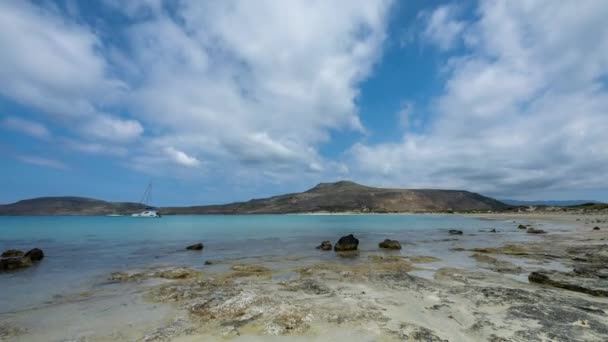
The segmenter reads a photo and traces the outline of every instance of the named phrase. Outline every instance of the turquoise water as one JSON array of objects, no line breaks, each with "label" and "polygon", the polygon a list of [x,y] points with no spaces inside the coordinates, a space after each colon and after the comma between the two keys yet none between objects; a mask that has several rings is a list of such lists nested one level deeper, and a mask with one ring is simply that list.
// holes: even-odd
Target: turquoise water
[{"label": "turquoise water", "polygon": [[[471,261],[466,254],[450,252],[450,248],[500,245],[504,243],[535,238],[517,231],[516,226],[512,221],[492,221],[453,215],[258,215],[252,216],[167,216],[160,219],[121,217],[0,217],[0,250],[42,248],[47,256],[34,267],[16,272],[0,273],[0,314],[40,306],[58,295],[84,291],[106,284],[108,275],[113,272],[160,265],[181,265],[212,272],[220,266],[205,266],[203,262],[210,260],[226,265],[232,262],[257,262],[275,268],[287,265],[295,266],[322,261],[357,262],[339,257],[335,253],[318,251],[314,247],[324,240],[336,241],[340,236],[352,233],[360,240],[361,261],[366,254],[387,253],[378,250],[377,243],[386,238],[399,239],[404,247],[399,253],[406,255],[433,255],[445,260],[439,265],[470,266]],[[206,248],[201,252],[184,251],[185,246],[202,241]],[[447,230],[456,228],[466,232],[463,236],[448,235]],[[500,233],[494,234],[479,231],[495,227]]]}]

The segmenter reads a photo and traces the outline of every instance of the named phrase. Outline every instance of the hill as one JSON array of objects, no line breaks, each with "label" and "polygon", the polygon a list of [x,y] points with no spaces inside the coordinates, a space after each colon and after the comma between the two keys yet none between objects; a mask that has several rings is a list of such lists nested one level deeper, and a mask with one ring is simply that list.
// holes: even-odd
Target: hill
[{"label": "hill", "polygon": [[[485,211],[507,209],[507,205],[499,201],[472,192],[457,190],[447,190],[374,188],[347,181],[333,183],[321,183],[306,192],[288,194],[266,198],[221,205],[215,205],[160,208],[161,213],[166,215],[179,214],[270,214],[327,212],[336,213],[345,212],[378,213],[407,212]],[[79,197],[45,197],[21,201],[6,205],[0,205],[0,215],[89,215],[128,214],[139,211],[144,207],[139,203],[117,203]]]},{"label": "hill", "polygon": [[329,212],[337,213],[342,212],[368,212],[379,213],[402,212],[459,211],[476,211],[499,210],[507,207],[504,203],[472,192],[456,190],[417,190],[382,188],[370,187],[347,181],[342,181],[334,183],[321,183],[309,190],[301,193],[295,193],[223,205],[201,206],[174,208],[164,208],[163,212],[170,214],[254,214],[269,213],[273,214],[290,213]]},{"label": "hill", "polygon": [[0,205],[0,215],[32,216],[53,215],[97,215],[120,214],[128,214],[142,210],[144,206],[138,203],[122,202],[110,202],[89,198],[64,196],[66,197],[43,197],[19,201],[15,203],[4,205]]}]

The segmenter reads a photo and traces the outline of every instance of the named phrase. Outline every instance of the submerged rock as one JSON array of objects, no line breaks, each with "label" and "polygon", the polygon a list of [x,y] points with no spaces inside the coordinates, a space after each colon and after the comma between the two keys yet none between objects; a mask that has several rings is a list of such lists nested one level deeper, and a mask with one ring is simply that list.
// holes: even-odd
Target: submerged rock
[{"label": "submerged rock", "polygon": [[529,228],[524,225],[520,224],[518,225],[518,229],[523,229],[521,230],[525,229]]},{"label": "submerged rock", "polygon": [[156,277],[166,279],[184,279],[199,276],[200,272],[187,268],[183,267],[173,268],[159,271],[153,274],[153,277]]},{"label": "submerged rock", "polygon": [[316,249],[325,250],[323,251],[328,251],[332,249],[332,245],[331,242],[326,240],[327,241],[323,241],[320,245],[316,247]]},{"label": "submerged rock", "polygon": [[204,247],[202,243],[196,243],[198,244],[191,245],[185,248],[188,250],[195,250],[199,251],[203,249]]},{"label": "submerged rock", "polygon": [[575,272],[569,273],[554,271],[536,271],[538,272],[533,272],[527,277],[530,282],[542,284],[573,291],[585,293],[593,296],[608,297],[608,282],[598,277],[583,277],[576,273]]},{"label": "submerged rock", "polygon": [[532,228],[528,228],[527,233],[530,234],[545,234],[546,232],[544,230]]},{"label": "submerged rock", "polygon": [[464,233],[460,230],[454,229],[450,229],[449,232],[449,234],[456,235],[461,235]]},{"label": "submerged rock", "polygon": [[15,269],[25,268],[31,266],[32,266],[32,260],[28,257],[10,257],[6,258],[0,258],[0,271],[5,270],[3,271],[17,270]]},{"label": "submerged rock", "polygon": [[402,248],[398,240],[385,239],[385,240],[379,243],[379,248],[390,249],[400,249]]},{"label": "submerged rock", "polygon": [[139,271],[121,272],[113,272],[107,280],[121,282],[143,281],[148,279],[159,278],[173,280],[192,278],[199,276],[201,272],[185,267],[171,267],[169,268],[165,268],[149,271],[137,272]]},{"label": "submerged rock", "polygon": [[19,250],[5,250],[1,255],[2,258],[13,257],[20,257],[24,255],[24,252]]},{"label": "submerged rock", "polygon": [[352,251],[357,250],[358,244],[359,244],[359,240],[352,235],[354,234],[349,234],[349,235],[341,237],[335,245],[334,248],[335,251]]},{"label": "submerged rock", "polygon": [[261,276],[270,276],[272,272],[269,268],[263,266],[248,264],[234,264],[231,268],[234,272],[231,276],[238,277]]}]

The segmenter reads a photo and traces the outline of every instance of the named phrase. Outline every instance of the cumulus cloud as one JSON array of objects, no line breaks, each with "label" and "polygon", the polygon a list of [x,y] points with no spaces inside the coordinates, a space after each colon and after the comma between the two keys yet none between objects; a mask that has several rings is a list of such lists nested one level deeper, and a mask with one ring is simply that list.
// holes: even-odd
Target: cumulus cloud
[{"label": "cumulus cloud", "polygon": [[42,124],[37,122],[16,117],[9,116],[4,118],[0,123],[0,125],[6,128],[26,134],[37,138],[46,139],[50,137],[51,135],[48,129]]},{"label": "cumulus cloud", "polygon": [[457,19],[458,9],[456,6],[451,4],[438,7],[429,13],[423,12],[420,16],[426,23],[425,29],[423,30],[422,37],[425,40],[435,45],[441,50],[446,51],[454,47],[458,41],[458,40],[462,38],[462,34],[466,26],[465,22]]},{"label": "cumulus cloud", "polygon": [[477,10],[478,20],[469,23],[465,33],[468,50],[446,62],[447,78],[443,94],[434,102],[434,121],[427,132],[406,135],[401,142],[371,145],[361,143],[352,148],[350,155],[360,175],[379,182],[419,187],[459,187],[504,196],[528,196],[535,192],[562,189],[608,188],[604,175],[608,169],[608,137],[603,131],[608,125],[608,92],[605,81],[608,71],[608,27],[602,23],[608,15],[608,8],[602,0],[580,3],[481,1]]},{"label": "cumulus cloud", "polygon": [[174,162],[181,165],[188,167],[194,167],[200,165],[200,161],[193,157],[188,155],[184,152],[176,149],[172,147],[166,147],[165,152],[170,159]]},{"label": "cumulus cloud", "polygon": [[[90,24],[73,9],[66,15],[59,10],[27,2],[5,1],[0,4],[0,48],[4,53],[0,57],[0,94],[45,112],[81,137],[84,146],[104,141],[141,143],[131,149],[143,160],[153,160],[158,171],[157,151],[188,151],[204,159],[239,167],[255,168],[260,172],[290,169],[317,173],[327,162],[318,152],[319,146],[328,141],[332,129],[364,130],[358,116],[356,102],[360,83],[368,77],[380,56],[386,28],[390,0],[366,0],[329,2],[291,1],[204,1],[167,3],[159,0],[134,0],[127,3],[107,0],[102,4],[125,25],[118,30],[104,26],[103,18]],[[179,160],[183,166],[192,165],[194,158],[164,158],[169,163]],[[116,39],[106,40],[110,32]]]},{"label": "cumulus cloud", "polygon": [[139,122],[134,120],[123,120],[103,115],[99,115],[92,120],[84,124],[82,130],[83,134],[94,137],[108,140],[123,141],[131,140],[140,136],[143,132],[143,128]]},{"label": "cumulus cloud", "polygon": [[100,39],[89,27],[62,16],[54,9],[34,5],[27,1],[0,1],[0,78],[3,82],[0,86],[0,94],[47,114],[54,120],[75,131],[84,126],[86,133],[90,134],[88,122],[102,123],[108,130],[97,134],[109,138],[121,139],[141,131],[141,126],[132,120],[122,121],[118,118],[111,119],[99,109],[115,104],[126,90],[124,82],[110,75],[110,66],[104,57],[100,52],[104,47]]},{"label": "cumulus cloud", "polygon": [[226,1],[222,2],[187,2],[178,7],[172,15],[163,11],[135,22],[129,31],[129,37],[139,71],[138,85],[133,85],[131,109],[143,120],[165,128],[167,133],[155,141],[165,140],[171,146],[197,151],[201,155],[228,160],[237,160],[249,167],[273,168],[288,163],[297,168],[318,164],[322,159],[316,151],[319,144],[328,140],[328,130],[340,128],[362,130],[355,104],[359,83],[367,77],[379,55],[380,47],[384,38],[385,16],[389,3],[384,1],[313,2],[297,1],[287,2],[261,1],[253,3],[246,1]]}]

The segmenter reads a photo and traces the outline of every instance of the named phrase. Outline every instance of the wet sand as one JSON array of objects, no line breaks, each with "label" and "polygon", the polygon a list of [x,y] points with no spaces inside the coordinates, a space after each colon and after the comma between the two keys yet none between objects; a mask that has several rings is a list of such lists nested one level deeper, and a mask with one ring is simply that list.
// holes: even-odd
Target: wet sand
[{"label": "wet sand", "polygon": [[[514,220],[513,229],[498,234],[528,234],[516,227],[521,223],[548,230],[533,241],[509,243],[501,246],[457,248],[454,252],[473,261],[473,268],[443,267],[444,263],[434,255],[409,255],[406,243],[402,255],[389,252],[343,254],[345,262],[323,262],[303,266],[293,260],[217,260],[207,272],[174,266],[108,274],[106,284],[90,292],[51,300],[47,306],[0,315],[0,341],[193,341],[208,340],[267,341],[529,341],[608,341],[608,297],[601,292],[608,287],[608,279],[605,275],[608,258],[608,224],[606,215],[532,214],[484,214],[476,216],[490,220]],[[543,283],[528,282],[528,276],[539,271],[551,280]],[[465,235],[457,239],[477,239],[476,235]],[[481,230],[478,234],[496,234]],[[72,323],[65,326],[66,316]],[[561,229],[548,229],[554,224]]]}]

